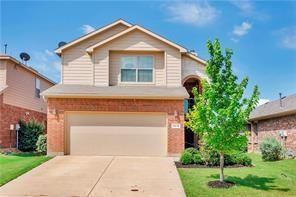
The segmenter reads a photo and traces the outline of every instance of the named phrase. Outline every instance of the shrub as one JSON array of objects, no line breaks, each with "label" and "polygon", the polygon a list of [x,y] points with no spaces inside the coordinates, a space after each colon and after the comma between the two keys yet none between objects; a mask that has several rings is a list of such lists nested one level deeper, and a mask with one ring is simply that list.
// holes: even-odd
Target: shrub
[{"label": "shrub", "polygon": [[193,162],[193,155],[189,152],[185,150],[186,151],[183,151],[181,156],[180,158],[180,162],[185,165],[192,164]]},{"label": "shrub", "polygon": [[24,151],[35,151],[36,149],[36,143],[38,139],[39,135],[43,134],[44,130],[44,125],[35,121],[36,120],[32,119],[28,122],[26,122],[22,120],[19,121],[20,127],[18,139],[18,145],[19,150]]},{"label": "shrub", "polygon": [[196,163],[200,163],[201,159],[199,152],[196,150],[198,149],[196,149],[192,147],[193,148],[188,148],[183,151],[180,158],[180,162],[185,165]]},{"label": "shrub", "polygon": [[193,155],[198,153],[198,150],[195,148],[192,147],[185,149],[185,151],[191,153]]},{"label": "shrub", "polygon": [[236,154],[235,158],[236,164],[242,165],[245,166],[251,166],[252,164],[252,160],[248,155],[244,153],[239,153],[241,154]]},{"label": "shrub", "polygon": [[220,157],[218,152],[216,151],[211,150],[206,144],[202,144],[200,148],[201,159],[204,161],[205,165],[214,166],[215,166],[219,165],[220,161]]},{"label": "shrub", "polygon": [[[207,146],[201,146],[199,152],[197,149],[193,148],[188,148],[184,150],[180,158],[180,162],[184,165],[193,164],[204,164],[208,166],[219,166],[220,164],[220,156],[218,152],[217,151],[213,151],[207,148]],[[224,162],[225,166],[234,165],[252,166],[252,161],[250,157],[245,153],[235,153],[237,154],[233,154],[225,155],[224,160],[225,158]]]},{"label": "shrub", "polygon": [[237,153],[235,154],[225,155],[225,165],[237,165],[250,166],[252,165],[252,161],[250,157],[247,154],[243,153]]},{"label": "shrub", "polygon": [[268,161],[273,161],[280,160],[284,158],[285,152],[283,147],[281,143],[274,138],[265,138],[261,144],[260,146],[260,150],[262,155],[262,159]]},{"label": "shrub", "polygon": [[38,139],[36,143],[36,151],[43,154],[46,154],[47,150],[47,139],[46,135],[39,135]]},{"label": "shrub", "polygon": [[201,164],[205,163],[202,161],[200,153],[197,153],[193,155],[193,163],[197,164]]}]

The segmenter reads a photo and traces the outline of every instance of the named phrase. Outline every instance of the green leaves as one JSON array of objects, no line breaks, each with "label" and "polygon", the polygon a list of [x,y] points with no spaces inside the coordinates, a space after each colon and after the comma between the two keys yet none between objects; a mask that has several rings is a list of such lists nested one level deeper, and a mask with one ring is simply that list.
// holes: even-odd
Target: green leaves
[{"label": "green leaves", "polygon": [[31,151],[35,151],[36,147],[36,143],[38,139],[39,135],[44,133],[45,127],[42,123],[38,123],[35,119],[32,119],[28,122],[23,121],[25,120],[20,120],[19,122],[20,126],[18,142],[19,144],[19,150],[27,152]]},{"label": "green leaves", "polygon": [[201,136],[204,142],[212,149],[222,153],[233,153],[245,146],[247,142],[246,124],[251,111],[254,109],[258,101],[259,91],[257,86],[254,87],[253,93],[250,98],[243,98],[244,92],[248,83],[248,77],[244,78],[241,82],[238,82],[238,77],[232,72],[232,63],[231,58],[233,54],[232,50],[228,49],[225,49],[225,55],[222,54],[220,43],[218,39],[215,39],[214,42],[208,41],[207,45],[210,58],[207,62],[206,67],[206,71],[209,78],[209,83],[206,80],[202,81],[203,90],[203,94],[199,94],[196,89],[193,90],[195,103],[193,108],[187,115],[188,120],[185,125]]}]

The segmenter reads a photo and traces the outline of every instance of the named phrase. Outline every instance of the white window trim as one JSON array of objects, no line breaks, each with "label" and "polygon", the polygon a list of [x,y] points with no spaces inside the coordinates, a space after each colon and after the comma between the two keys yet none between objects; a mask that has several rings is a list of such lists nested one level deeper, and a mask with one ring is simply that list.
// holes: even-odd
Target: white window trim
[{"label": "white window trim", "polygon": [[[123,55],[120,57],[120,67],[119,65],[120,70],[119,75],[119,79],[120,85],[151,85],[155,84],[155,56],[153,55],[146,55],[142,54],[144,55]],[[122,65],[122,61],[121,59],[124,57],[148,57],[146,56],[152,57],[152,77],[152,82],[138,82],[138,72],[137,72],[139,68],[135,68],[136,70],[136,81],[134,82],[127,82],[121,81],[121,73]],[[151,69],[145,68],[140,68],[140,70],[151,70]]]},{"label": "white window trim", "polygon": [[[37,77],[35,77],[35,88],[34,86],[35,94],[35,98],[40,99],[41,97],[40,92],[41,94],[41,79]],[[36,91],[37,89],[39,90],[39,96],[37,96]],[[39,88],[38,88],[37,87],[37,81],[39,81]]]}]

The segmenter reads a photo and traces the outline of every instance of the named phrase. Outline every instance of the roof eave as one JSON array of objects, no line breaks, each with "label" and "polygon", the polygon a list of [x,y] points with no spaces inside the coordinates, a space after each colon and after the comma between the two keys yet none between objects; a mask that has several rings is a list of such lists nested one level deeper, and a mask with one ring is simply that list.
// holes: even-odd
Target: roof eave
[{"label": "roof eave", "polygon": [[62,51],[63,50],[71,46],[80,42],[81,41],[91,37],[97,34],[114,26],[121,23],[122,24],[128,26],[126,27],[130,27],[133,25],[121,19],[120,19],[116,21],[103,27],[96,30],[74,40],[61,47],[57,48],[54,52],[58,55],[61,55]]},{"label": "roof eave", "polygon": [[249,121],[256,121],[268,119],[273,118],[284,116],[291,115],[296,113],[296,109],[292,109],[294,110],[290,110],[288,111],[282,112],[271,114],[260,116],[255,117],[251,118],[249,118]]},{"label": "roof eave", "polygon": [[132,96],[120,95],[105,96],[88,94],[42,94],[40,95],[44,97],[44,99],[53,98],[79,98],[98,99],[135,99],[160,100],[183,100],[188,97],[182,96],[171,96],[167,97],[159,96],[146,96],[136,95]]},{"label": "roof eave", "polygon": [[195,55],[191,54],[191,53],[186,51],[184,54],[188,57],[193,59],[194,60],[195,60],[200,63],[204,65],[205,67],[206,63],[206,60],[204,60],[200,58]]},{"label": "roof eave", "polygon": [[0,90],[0,94],[4,93],[8,87],[6,84],[5,86],[1,87]]},{"label": "roof eave", "polygon": [[188,52],[187,49],[166,39],[138,25],[135,25],[123,31],[108,38],[87,48],[86,51],[89,54],[91,54],[94,50],[96,48],[111,41],[128,33],[132,31],[137,29],[138,30],[142,31],[147,34],[161,41],[166,43],[167,44],[172,46],[173,47],[177,48],[182,53],[186,53]]}]

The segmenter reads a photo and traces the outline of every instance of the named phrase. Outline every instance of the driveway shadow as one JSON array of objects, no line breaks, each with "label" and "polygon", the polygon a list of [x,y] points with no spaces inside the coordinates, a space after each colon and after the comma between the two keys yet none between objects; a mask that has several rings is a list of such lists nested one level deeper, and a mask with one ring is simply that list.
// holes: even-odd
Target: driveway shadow
[{"label": "driveway shadow", "polygon": [[[237,184],[238,185],[253,188],[259,190],[263,190],[267,191],[270,190],[274,190],[286,192],[290,190],[289,188],[282,188],[276,187],[278,186],[274,184],[275,178],[267,177],[262,177],[255,175],[250,174],[243,178],[235,176],[227,176],[225,180],[233,182]],[[214,174],[208,177],[212,178],[219,179],[219,174]]]}]

